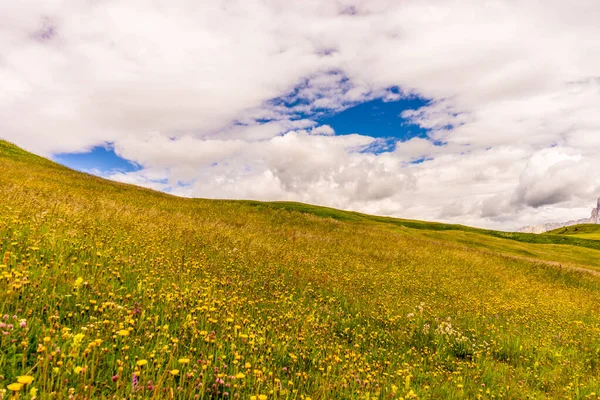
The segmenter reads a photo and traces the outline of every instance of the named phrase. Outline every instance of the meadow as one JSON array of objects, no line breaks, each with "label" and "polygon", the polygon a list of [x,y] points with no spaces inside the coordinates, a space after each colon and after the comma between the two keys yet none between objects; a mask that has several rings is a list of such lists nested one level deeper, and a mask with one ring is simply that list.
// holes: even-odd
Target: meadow
[{"label": "meadow", "polygon": [[600,242],[589,238],[553,233],[545,235],[512,234],[452,225],[371,216],[296,203],[268,203],[180,198],[79,173],[0,141],[0,398],[47,399],[312,399],[598,399],[600,384]]},{"label": "meadow", "polygon": [[595,240],[600,240],[600,225],[596,224],[580,224],[572,226],[560,228],[546,233],[545,235],[564,235],[568,237],[572,237]]}]

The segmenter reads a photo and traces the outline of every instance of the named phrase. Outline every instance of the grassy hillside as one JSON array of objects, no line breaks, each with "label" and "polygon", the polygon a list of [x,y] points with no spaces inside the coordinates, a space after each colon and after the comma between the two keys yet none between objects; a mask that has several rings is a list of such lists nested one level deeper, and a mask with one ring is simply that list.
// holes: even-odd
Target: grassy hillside
[{"label": "grassy hillside", "polygon": [[560,228],[549,232],[546,234],[555,235],[562,235],[568,237],[575,237],[585,239],[600,241],[600,225],[596,224],[581,224],[572,226]]},{"label": "grassy hillside", "polygon": [[565,235],[510,234],[458,226],[383,218],[294,203],[270,203],[184,199],[75,172],[0,141],[0,387],[24,398],[203,398],[277,399],[504,398],[596,398],[600,390],[600,278],[594,273],[600,267],[598,242]]},{"label": "grassy hillside", "polygon": [[329,217],[337,220],[368,223],[377,223],[404,228],[437,231],[460,231],[506,239],[527,243],[546,244],[567,244],[572,246],[583,247],[600,250],[600,244],[592,240],[585,240],[586,238],[563,236],[531,234],[527,233],[507,232],[481,229],[460,225],[400,219],[388,217],[376,216],[312,205],[290,202],[272,202],[268,203],[256,202],[244,202],[261,208],[282,209],[316,215],[322,217]]}]

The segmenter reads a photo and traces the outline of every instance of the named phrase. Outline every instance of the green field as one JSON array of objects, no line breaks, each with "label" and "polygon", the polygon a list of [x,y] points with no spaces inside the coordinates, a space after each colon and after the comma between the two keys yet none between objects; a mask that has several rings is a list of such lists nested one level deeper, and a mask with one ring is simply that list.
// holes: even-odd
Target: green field
[{"label": "green field", "polygon": [[583,239],[600,240],[600,225],[596,224],[581,224],[572,226],[560,228],[546,233],[545,235],[562,235],[570,237],[575,237]]},{"label": "green field", "polygon": [[180,198],[79,173],[0,141],[0,388],[0,397],[38,398],[271,399],[511,399],[540,398],[597,399],[600,391],[600,241],[590,232],[572,235],[559,232],[541,235],[499,232],[459,226],[373,216],[296,203],[210,200]]}]

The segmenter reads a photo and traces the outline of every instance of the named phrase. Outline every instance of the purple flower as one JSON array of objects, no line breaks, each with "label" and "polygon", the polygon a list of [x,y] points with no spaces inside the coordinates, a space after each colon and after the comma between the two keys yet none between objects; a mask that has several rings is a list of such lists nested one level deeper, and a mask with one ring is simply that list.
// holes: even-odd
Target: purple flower
[{"label": "purple flower", "polygon": [[137,375],[134,373],[132,376],[132,390],[135,391],[138,389],[138,383],[139,379]]},{"label": "purple flower", "polygon": [[118,380],[118,375],[115,375],[112,377],[112,381],[115,382]]}]

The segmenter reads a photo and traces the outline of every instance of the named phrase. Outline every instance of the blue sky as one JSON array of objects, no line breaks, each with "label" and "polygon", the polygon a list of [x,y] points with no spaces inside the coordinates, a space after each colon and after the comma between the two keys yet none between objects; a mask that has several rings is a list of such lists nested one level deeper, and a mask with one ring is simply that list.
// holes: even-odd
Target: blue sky
[{"label": "blue sky", "polygon": [[104,146],[97,146],[87,152],[75,153],[60,153],[53,156],[54,161],[73,169],[81,171],[94,173],[119,172],[132,172],[140,169],[140,167],[134,163],[117,156],[112,146],[108,144]]},{"label": "blue sky", "polygon": [[[414,96],[391,101],[376,99],[354,105],[340,112],[332,112],[326,113],[314,119],[319,125],[330,125],[334,130],[336,135],[358,134],[381,139],[388,139],[389,149],[393,149],[393,144],[397,141],[404,141],[414,137],[426,138],[428,131],[407,121],[399,115],[406,110],[412,110],[427,106],[430,102]],[[117,155],[110,143],[103,146],[97,146],[86,152],[54,154],[53,158],[56,162],[80,171],[106,173],[113,172],[131,172],[139,170],[140,166]],[[295,104],[289,104],[291,108]]]},{"label": "blue sky", "polygon": [[318,123],[328,125],[332,127],[338,135],[357,133],[363,135],[380,138],[392,138],[404,141],[413,137],[426,137],[427,131],[419,126],[407,122],[399,115],[402,111],[419,108],[427,105],[428,102],[417,97],[413,97],[394,101],[385,101],[381,99],[372,100],[347,109],[341,112],[323,117],[318,119]]}]

